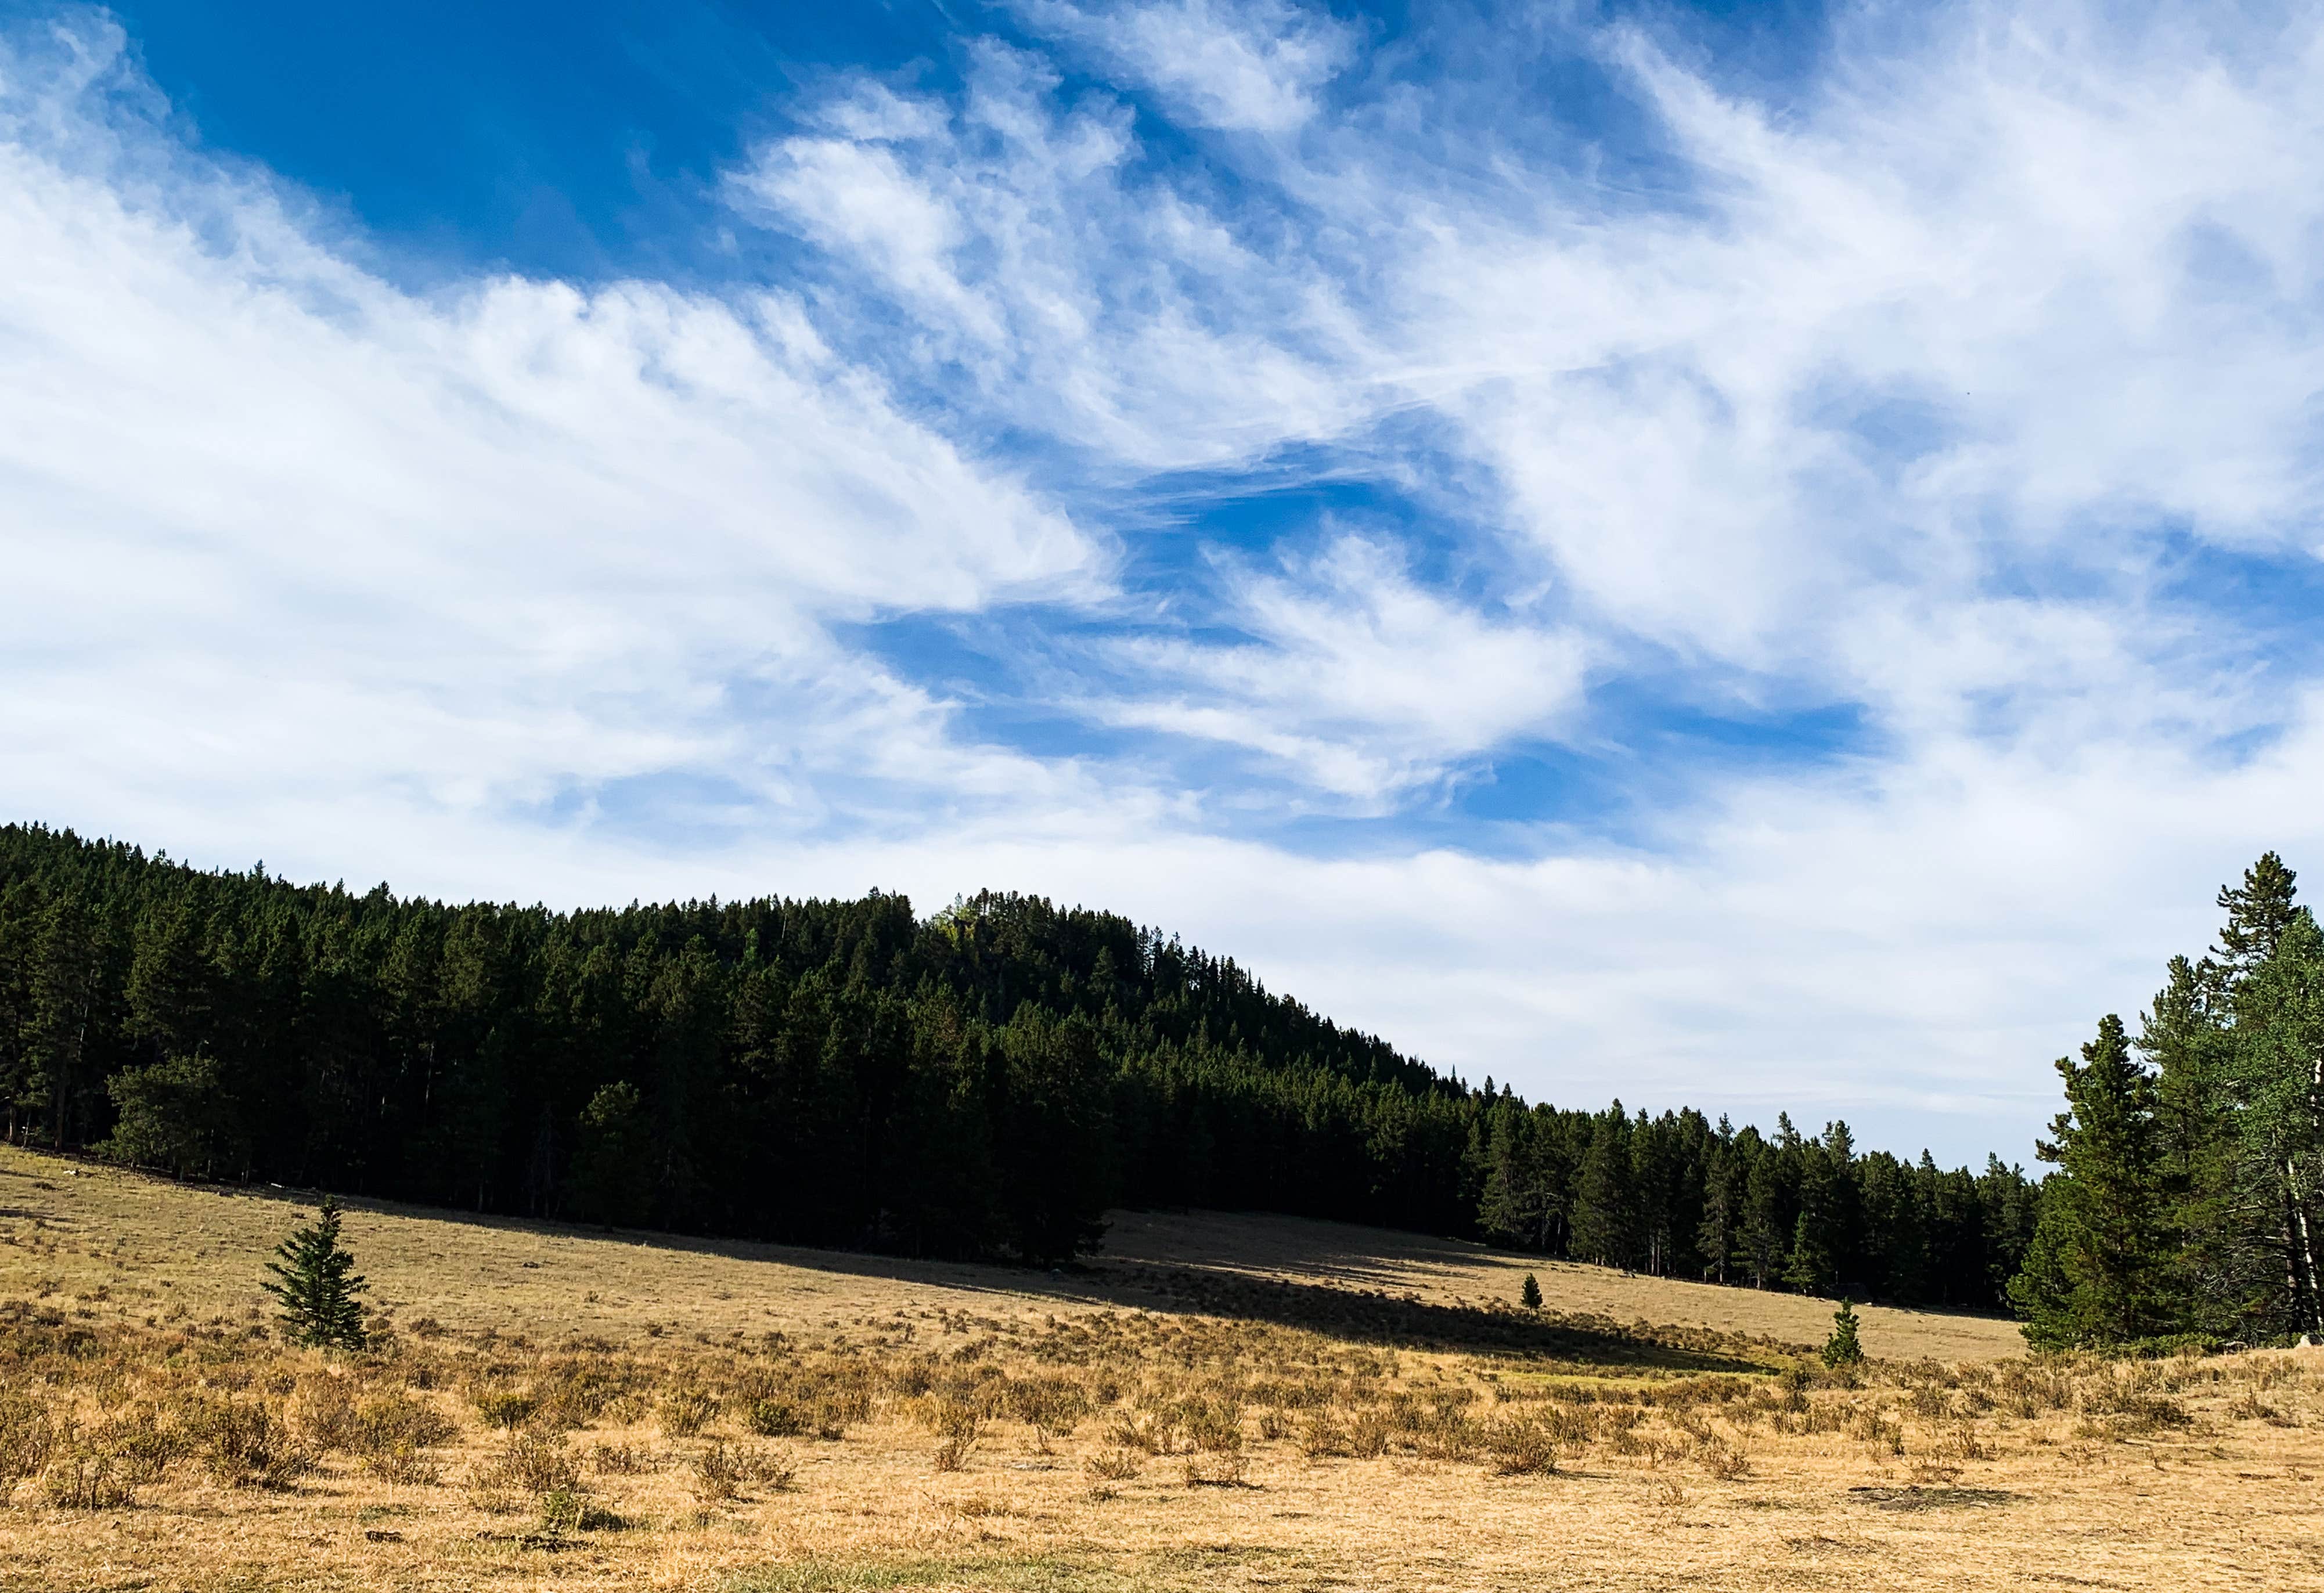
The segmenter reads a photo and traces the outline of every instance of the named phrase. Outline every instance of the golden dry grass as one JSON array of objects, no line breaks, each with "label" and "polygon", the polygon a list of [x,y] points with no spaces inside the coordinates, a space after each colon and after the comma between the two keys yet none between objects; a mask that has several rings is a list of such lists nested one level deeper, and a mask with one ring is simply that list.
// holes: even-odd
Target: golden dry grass
[{"label": "golden dry grass", "polygon": [[[1814,1304],[1536,1265],[1560,1316],[1545,1324],[1503,1305],[1524,1266],[1462,1247],[1278,1220],[1122,1218],[1105,1267],[1071,1277],[742,1247],[685,1246],[361,1207],[347,1235],[399,1325],[370,1354],[327,1357],[253,1335],[258,1261],[297,1216],[290,1197],[209,1192],[0,1151],[0,1473],[17,1472],[0,1517],[0,1587],[56,1588],[659,1587],[714,1589],[1289,1588],[2296,1587],[2324,1584],[2324,1352],[2267,1352],[2125,1366],[2008,1358],[1995,1323],[1868,1318],[1867,1342],[1924,1335],[1850,1383],[1774,1371],[1829,1319]],[[1922,1359],[1919,1346],[1960,1341],[1965,1352]],[[1622,1335],[1603,1318],[1661,1324]]]}]

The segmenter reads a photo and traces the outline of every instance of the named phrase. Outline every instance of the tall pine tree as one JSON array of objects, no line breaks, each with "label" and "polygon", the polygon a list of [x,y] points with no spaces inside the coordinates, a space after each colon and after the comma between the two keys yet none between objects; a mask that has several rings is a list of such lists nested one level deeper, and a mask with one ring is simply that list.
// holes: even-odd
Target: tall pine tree
[{"label": "tall pine tree", "polygon": [[2039,1156],[2061,1169],[2044,1186],[2040,1220],[2025,1269],[2010,1287],[2029,1341],[2043,1349],[2114,1343],[2152,1336],[2179,1325],[2181,1316],[2167,1289],[2171,1243],[2163,1218],[2163,1177],[2153,1078],[2134,1060],[2120,1017],[2109,1014],[2082,1051],[2080,1065],[2065,1057],[2057,1062],[2069,1107],[2052,1121],[2052,1140],[2038,1145]]}]

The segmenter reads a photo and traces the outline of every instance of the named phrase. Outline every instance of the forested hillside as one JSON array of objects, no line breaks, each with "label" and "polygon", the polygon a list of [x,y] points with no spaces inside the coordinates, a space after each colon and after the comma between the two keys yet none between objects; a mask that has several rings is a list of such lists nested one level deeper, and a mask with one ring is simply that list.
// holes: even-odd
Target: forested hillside
[{"label": "forested hillside", "polygon": [[989,892],[919,920],[906,900],[706,902],[569,913],[484,904],[461,907],[192,868],[40,826],[0,827],[0,1083],[11,1137],[196,1175],[279,1181],[495,1211],[921,1253],[1060,1258],[1093,1241],[1108,1204],[1267,1209],[1446,1233],[1667,1275],[1961,1307],[1998,1305],[2035,1225],[2036,1189],[1993,1160],[1981,1174],[1856,1150],[1845,1125],[1765,1135],[1692,1113],[1565,1110],[1462,1083],[1265,990],[1243,970],[1112,916]]}]

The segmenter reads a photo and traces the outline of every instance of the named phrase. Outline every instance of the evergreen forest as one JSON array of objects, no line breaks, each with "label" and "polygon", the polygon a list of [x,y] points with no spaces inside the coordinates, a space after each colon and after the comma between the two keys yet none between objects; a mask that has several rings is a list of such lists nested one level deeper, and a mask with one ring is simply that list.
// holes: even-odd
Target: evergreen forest
[{"label": "evergreen forest", "polygon": [[2063,1075],[2069,1104],[2040,1153],[2057,1168],[2039,1183],[1994,1156],[1975,1172],[1858,1148],[1847,1126],[1739,1128],[1692,1112],[1566,1110],[1458,1081],[1265,989],[1243,969],[1114,916],[989,891],[919,919],[907,899],[713,901],[586,911],[435,902],[193,867],[42,825],[0,826],[0,1103],[9,1137],[194,1177],[274,1182],[503,1213],[908,1253],[1059,1263],[1100,1243],[1108,1206],[1265,1210],[1405,1228],[1667,1275],[1914,1304],[2019,1312],[2038,1343],[2283,1333],[2311,1322],[2324,944],[2273,853],[2221,898],[2230,919],[2214,955],[2177,962],[2135,1041],[2111,1017]]},{"label": "evergreen forest", "polygon": [[2034,1345],[2052,1348],[2190,1339],[2246,1344],[2324,1332],[2316,1230],[2324,1210],[2324,936],[2309,910],[2295,904],[2295,874],[2271,851],[2217,898],[2227,917],[2218,944],[2201,958],[2175,957],[2135,1037],[2116,1016],[2106,1017],[2079,1058],[2057,1062],[2067,1101],[2037,1154],[2057,1169],[2044,1182],[2037,1229],[2008,1294]]}]

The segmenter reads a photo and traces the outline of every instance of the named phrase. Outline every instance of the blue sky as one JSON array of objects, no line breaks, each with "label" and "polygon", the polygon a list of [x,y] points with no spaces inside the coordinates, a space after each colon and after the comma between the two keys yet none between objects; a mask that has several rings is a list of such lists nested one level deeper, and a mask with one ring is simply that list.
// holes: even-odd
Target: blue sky
[{"label": "blue sky", "polygon": [[1287,0],[893,0],[858,5],[0,6],[0,498],[14,578],[0,594],[0,796],[10,814],[135,838],[197,861],[558,904],[693,893],[909,891],[927,908],[987,884],[1114,907],[1241,958],[1275,985],[1443,1064],[1556,1100],[1849,1119],[1869,1144],[2022,1158],[2052,1109],[2049,1063],[2211,935],[2210,894],[2266,846],[2302,867],[2319,833],[2317,429],[2324,216],[2316,16],[2261,7],[1321,6]]}]

